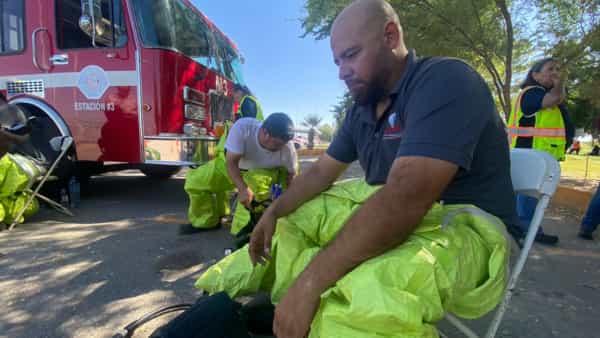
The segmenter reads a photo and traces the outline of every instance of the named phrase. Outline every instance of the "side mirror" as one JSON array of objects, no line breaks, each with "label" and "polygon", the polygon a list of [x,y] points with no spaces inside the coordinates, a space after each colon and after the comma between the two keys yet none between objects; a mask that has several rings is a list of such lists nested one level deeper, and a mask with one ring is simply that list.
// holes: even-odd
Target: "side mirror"
[{"label": "side mirror", "polygon": [[80,29],[85,33],[92,38],[92,45],[96,48],[97,35],[102,35],[106,30],[103,24],[102,19],[102,12],[101,1],[97,0],[81,0],[81,15],[78,22]]},{"label": "side mirror", "polygon": [[89,35],[92,34],[93,25],[94,27],[93,21],[91,16],[87,14],[82,14],[79,19],[79,28],[84,32]]}]

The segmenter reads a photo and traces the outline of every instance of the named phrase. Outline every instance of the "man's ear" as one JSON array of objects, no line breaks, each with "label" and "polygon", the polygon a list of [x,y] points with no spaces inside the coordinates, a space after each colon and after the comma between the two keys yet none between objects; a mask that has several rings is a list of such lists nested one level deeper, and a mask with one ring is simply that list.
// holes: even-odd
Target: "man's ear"
[{"label": "man's ear", "polygon": [[386,45],[391,49],[395,49],[399,47],[402,39],[402,32],[398,24],[391,22],[387,22],[384,28],[384,40]]}]

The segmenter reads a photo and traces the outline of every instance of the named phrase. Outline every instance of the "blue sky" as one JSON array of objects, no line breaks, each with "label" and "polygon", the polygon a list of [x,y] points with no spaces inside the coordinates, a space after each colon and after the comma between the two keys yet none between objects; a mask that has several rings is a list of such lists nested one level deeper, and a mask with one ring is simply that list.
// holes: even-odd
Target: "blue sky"
[{"label": "blue sky", "polygon": [[258,98],[266,114],[278,111],[288,113],[298,124],[307,114],[318,114],[324,118],[324,122],[332,123],[333,119],[330,109],[344,92],[345,86],[337,77],[337,68],[334,64],[329,46],[329,40],[315,41],[312,37],[300,38],[302,32],[299,20],[303,15],[303,0],[266,0],[256,1],[224,0],[192,0],[195,6],[214,22],[223,32],[236,42],[246,61],[243,68],[246,82]]}]

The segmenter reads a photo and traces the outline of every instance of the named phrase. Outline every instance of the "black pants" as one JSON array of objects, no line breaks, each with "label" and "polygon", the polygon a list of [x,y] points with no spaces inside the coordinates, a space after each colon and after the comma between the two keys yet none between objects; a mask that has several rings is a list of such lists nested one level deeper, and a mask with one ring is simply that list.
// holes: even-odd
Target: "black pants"
[{"label": "black pants", "polygon": [[219,293],[214,295],[200,298],[193,306],[153,333],[149,338],[251,338],[250,333],[260,335],[272,336],[272,324],[274,316],[274,307],[266,295],[258,296],[248,303],[244,305],[234,301],[225,293]]}]

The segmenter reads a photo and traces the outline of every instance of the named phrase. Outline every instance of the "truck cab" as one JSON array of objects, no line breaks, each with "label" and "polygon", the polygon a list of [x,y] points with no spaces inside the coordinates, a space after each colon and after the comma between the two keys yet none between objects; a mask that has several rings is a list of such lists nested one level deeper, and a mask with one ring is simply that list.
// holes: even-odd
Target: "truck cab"
[{"label": "truck cab", "polygon": [[233,120],[235,107],[231,91],[234,84],[244,82],[241,71],[242,58],[235,44],[187,0],[34,0],[22,1],[0,0],[0,91],[6,95],[10,103],[17,105],[30,115],[36,117],[36,127],[31,136],[31,156],[47,161],[53,156],[47,142],[53,137],[61,135],[74,137],[74,149],[69,158],[81,172],[91,174],[114,169],[137,168],[151,176],[167,176],[182,166],[201,164],[212,157],[218,138],[217,130],[227,120]]}]

